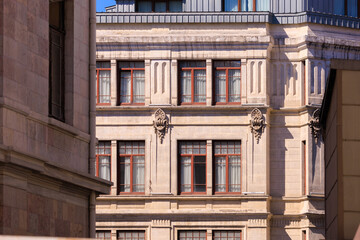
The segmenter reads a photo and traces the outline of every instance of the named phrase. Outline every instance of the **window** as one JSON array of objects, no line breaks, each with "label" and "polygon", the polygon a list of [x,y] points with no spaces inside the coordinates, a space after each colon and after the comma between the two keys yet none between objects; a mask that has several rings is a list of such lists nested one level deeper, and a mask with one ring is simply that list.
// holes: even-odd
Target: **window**
[{"label": "window", "polygon": [[179,63],[180,85],[181,104],[205,104],[206,96],[206,65],[205,61],[184,61]]},{"label": "window", "polygon": [[[223,7],[224,11],[269,11],[269,0],[224,0],[223,4],[225,5]],[[255,10],[254,8],[255,5]]]},{"label": "window", "polygon": [[180,165],[180,193],[206,193],[206,141],[182,141],[179,143]]},{"label": "window", "polygon": [[344,15],[352,17],[360,17],[360,0],[334,0],[334,14],[340,15]]},{"label": "window", "polygon": [[182,0],[141,0],[136,2],[136,6],[137,12],[181,12],[182,10]]},{"label": "window", "polygon": [[96,68],[97,80],[97,95],[96,93],[97,104],[101,104],[108,105],[110,104],[110,96],[111,98],[110,89],[110,82],[111,78],[110,73],[111,68],[110,67],[110,62],[97,62],[96,64],[97,70]]},{"label": "window", "polygon": [[64,121],[64,90],[65,86],[64,81],[65,81],[64,64],[64,49],[65,33],[64,10],[64,1],[58,1],[54,2],[50,1],[49,4],[49,115],[59,120]]},{"label": "window", "polygon": [[145,231],[118,231],[117,234],[117,239],[120,240],[145,240]]},{"label": "window", "polygon": [[111,240],[111,231],[96,231],[95,239],[96,237],[96,239],[105,240]]},{"label": "window", "polygon": [[229,104],[233,103],[240,104],[240,91],[241,69],[241,61],[214,61],[214,65],[215,71],[214,75],[215,77],[215,104]]},{"label": "window", "polygon": [[145,186],[144,183],[144,176],[145,154],[145,141],[125,141],[123,142],[119,142],[119,158],[118,185],[119,189],[118,190],[119,194],[128,193],[144,193]]},{"label": "window", "polygon": [[241,231],[214,231],[213,234],[213,240],[241,240]]},{"label": "window", "polygon": [[96,176],[97,176],[103,179],[110,181],[111,161],[111,142],[109,141],[100,141],[97,146],[96,149]]},{"label": "window", "polygon": [[241,145],[240,141],[214,141],[214,152],[215,174],[215,193],[240,193],[241,189]]},{"label": "window", "polygon": [[119,95],[118,99],[120,104],[144,104],[145,98],[145,73],[144,62],[119,62],[118,64],[119,68],[119,72],[120,82],[118,91]]},{"label": "window", "polygon": [[206,240],[206,231],[179,231],[179,240]]}]

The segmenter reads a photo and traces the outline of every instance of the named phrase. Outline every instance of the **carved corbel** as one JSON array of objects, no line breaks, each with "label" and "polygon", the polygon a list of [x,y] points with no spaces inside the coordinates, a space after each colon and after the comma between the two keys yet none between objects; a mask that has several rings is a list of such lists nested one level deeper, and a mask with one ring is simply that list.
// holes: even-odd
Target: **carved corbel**
[{"label": "carved corbel", "polygon": [[308,124],[311,130],[311,132],[315,140],[316,145],[317,144],[320,137],[321,130],[320,119],[320,109],[316,109],[313,113],[311,118]]},{"label": "carved corbel", "polygon": [[251,114],[250,127],[251,131],[254,135],[257,142],[258,143],[262,133],[263,133],[265,126],[264,118],[262,113],[261,112],[258,108],[256,108],[252,110]]},{"label": "carved corbel", "polygon": [[154,119],[153,124],[155,131],[155,132],[160,139],[161,144],[168,128],[168,120],[165,112],[161,109],[160,108],[156,110],[155,115],[155,121]]}]

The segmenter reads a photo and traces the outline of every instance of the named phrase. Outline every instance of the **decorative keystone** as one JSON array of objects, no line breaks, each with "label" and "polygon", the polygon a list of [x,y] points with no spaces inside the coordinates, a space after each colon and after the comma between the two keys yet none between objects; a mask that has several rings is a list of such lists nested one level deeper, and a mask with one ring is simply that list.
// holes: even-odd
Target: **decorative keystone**
[{"label": "decorative keystone", "polygon": [[321,128],[320,121],[320,109],[316,109],[313,113],[311,118],[308,124],[311,129],[311,132],[315,140],[316,145],[317,144],[320,137]]},{"label": "decorative keystone", "polygon": [[165,112],[161,109],[160,108],[156,110],[155,115],[155,121],[154,119],[153,124],[155,131],[155,132],[160,139],[161,144],[168,128],[168,120]]},{"label": "decorative keystone", "polygon": [[256,108],[252,110],[251,114],[250,127],[251,131],[255,136],[256,141],[257,139],[257,143],[258,143],[262,133],[263,133],[265,126],[263,114],[261,112],[258,108]]}]

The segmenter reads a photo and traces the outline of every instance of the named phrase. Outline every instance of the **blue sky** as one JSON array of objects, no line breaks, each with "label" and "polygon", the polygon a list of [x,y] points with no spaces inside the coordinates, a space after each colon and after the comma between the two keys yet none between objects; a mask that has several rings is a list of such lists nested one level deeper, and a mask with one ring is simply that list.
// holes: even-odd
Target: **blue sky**
[{"label": "blue sky", "polygon": [[103,12],[105,11],[105,7],[110,6],[115,4],[115,0],[97,0],[97,12]]}]

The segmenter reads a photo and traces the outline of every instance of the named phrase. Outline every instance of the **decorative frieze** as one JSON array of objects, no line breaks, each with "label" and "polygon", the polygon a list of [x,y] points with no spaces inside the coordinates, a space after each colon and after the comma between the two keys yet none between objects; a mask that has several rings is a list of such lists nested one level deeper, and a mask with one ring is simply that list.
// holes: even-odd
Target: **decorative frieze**
[{"label": "decorative frieze", "polygon": [[320,136],[320,132],[321,128],[320,123],[320,109],[316,109],[313,113],[311,118],[309,122],[309,127],[310,125],[311,132],[315,140],[316,145]]},{"label": "decorative frieze", "polygon": [[259,109],[257,108],[256,108],[252,110],[251,114],[250,127],[251,131],[254,135],[258,143],[265,126],[265,124],[263,115]]},{"label": "decorative frieze", "polygon": [[285,228],[300,228],[301,226],[301,219],[272,219],[271,223],[271,227]]},{"label": "decorative frieze", "polygon": [[249,219],[248,222],[248,227],[267,227],[268,220],[263,218],[256,218],[254,219]]},{"label": "decorative frieze", "polygon": [[155,119],[153,122],[153,124],[155,132],[159,138],[161,143],[162,143],[163,139],[168,128],[168,121],[167,117],[165,113],[162,109],[159,108],[155,113]]},{"label": "decorative frieze", "polygon": [[157,228],[166,227],[170,227],[171,222],[170,220],[160,219],[155,219],[151,221],[151,226],[154,227],[159,227]]}]

